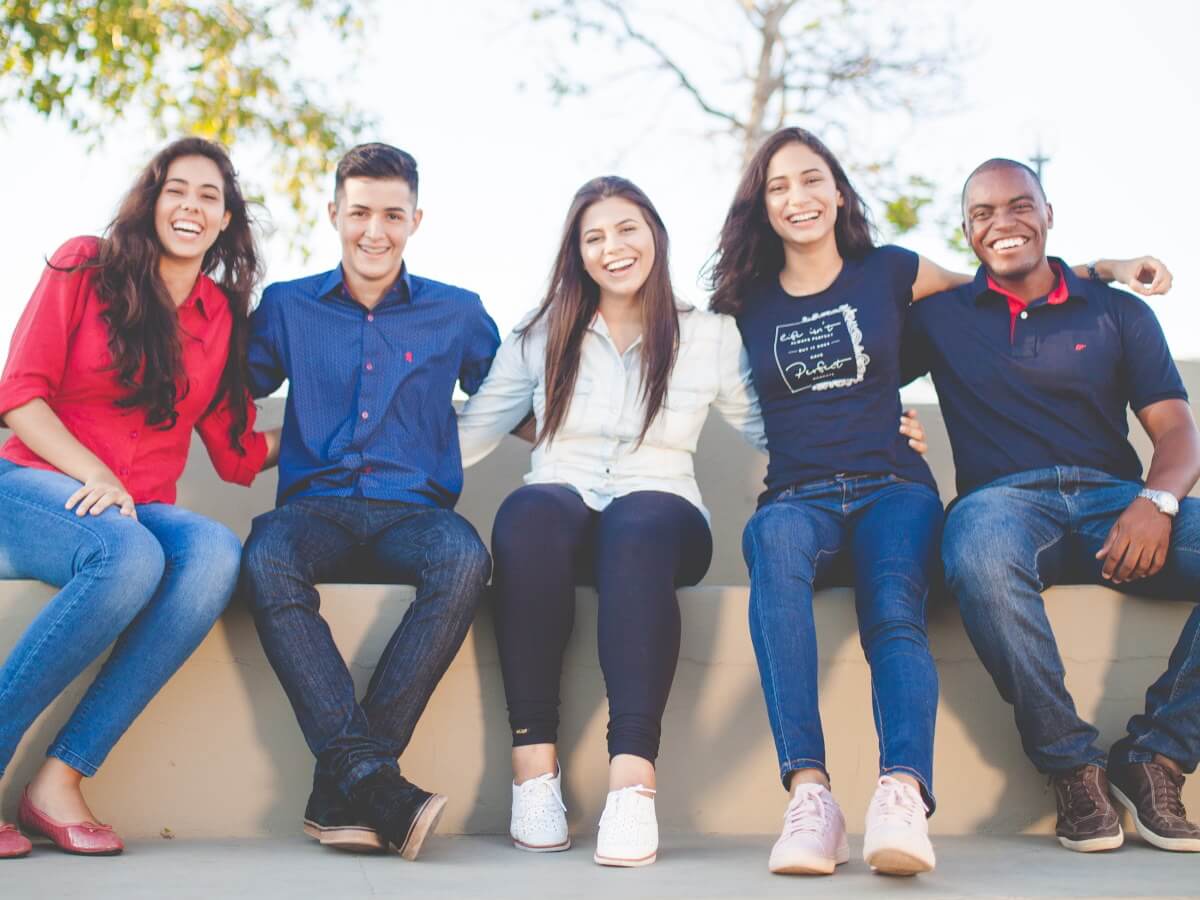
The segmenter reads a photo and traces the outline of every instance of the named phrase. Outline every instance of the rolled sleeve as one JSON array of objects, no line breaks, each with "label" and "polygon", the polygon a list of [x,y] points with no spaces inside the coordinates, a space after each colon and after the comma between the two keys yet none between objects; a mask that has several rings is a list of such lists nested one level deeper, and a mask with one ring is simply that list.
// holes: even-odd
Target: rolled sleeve
[{"label": "rolled sleeve", "polygon": [[230,428],[233,420],[231,409],[227,401],[198,420],[196,427],[216,471],[223,481],[249,487],[262,469],[267,455],[267,441],[262,433],[253,430],[257,411],[252,400],[247,394],[245,401],[248,407],[247,426],[241,440],[243,453],[234,447],[230,438]]},{"label": "rolled sleeve", "polygon": [[78,326],[82,315],[83,290],[88,274],[82,270],[61,271],[95,256],[95,239],[78,238],[64,244],[56,253],[45,270],[14,331],[6,364],[0,379],[0,425],[6,413],[35,399],[49,400],[58,392],[65,371],[70,337]]}]

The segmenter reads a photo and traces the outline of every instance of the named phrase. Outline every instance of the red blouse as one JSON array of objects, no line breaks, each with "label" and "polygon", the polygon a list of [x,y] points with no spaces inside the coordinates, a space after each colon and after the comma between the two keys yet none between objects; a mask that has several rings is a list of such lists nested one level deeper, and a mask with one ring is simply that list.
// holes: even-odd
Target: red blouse
[{"label": "red blouse", "polygon": [[[14,332],[8,359],[0,379],[0,415],[41,397],[77,439],[118,476],[136,503],[175,502],[176,484],[185,466],[193,426],[198,431],[221,479],[248,486],[262,467],[267,451],[264,435],[248,430],[241,440],[246,454],[240,455],[229,443],[231,412],[227,402],[207,414],[227,360],[233,318],[227,299],[220,287],[202,273],[189,299],[177,309],[187,387],[175,407],[179,417],[171,429],[147,425],[145,408],[120,408],[115,402],[128,393],[117,381],[108,344],[109,329],[101,314],[106,306],[94,288],[94,270],[60,271],[47,267]],[[53,267],[66,268],[95,257],[99,244],[95,237],[79,237],[66,242],[52,258]],[[21,465],[48,470],[56,470],[14,435],[0,449],[0,457]],[[247,394],[250,427],[254,421],[254,405]]]}]

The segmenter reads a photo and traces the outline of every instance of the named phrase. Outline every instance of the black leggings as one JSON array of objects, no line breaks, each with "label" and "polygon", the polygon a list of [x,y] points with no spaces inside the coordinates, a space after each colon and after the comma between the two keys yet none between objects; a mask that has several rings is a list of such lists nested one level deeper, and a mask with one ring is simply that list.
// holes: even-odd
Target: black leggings
[{"label": "black leggings", "polygon": [[560,485],[526,485],[509,496],[497,512],[493,532],[495,623],[514,746],[556,742],[562,657],[573,626],[576,584],[594,584],[599,591],[598,632],[599,656],[609,698],[608,754],[632,754],[654,762],[658,752],[662,718],[679,655],[680,616],[675,587],[696,584],[708,569],[712,551],[711,533],[701,512],[687,500],[666,492],[640,491],[614,500],[602,513],[591,510],[574,491]]}]

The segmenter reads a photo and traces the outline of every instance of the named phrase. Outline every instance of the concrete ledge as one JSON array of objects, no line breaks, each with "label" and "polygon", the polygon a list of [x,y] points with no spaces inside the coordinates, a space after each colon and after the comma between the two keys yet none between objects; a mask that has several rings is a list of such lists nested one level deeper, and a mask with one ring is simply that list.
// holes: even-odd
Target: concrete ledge
[{"label": "concrete ledge", "polygon": [[[164,829],[184,837],[229,837],[296,834],[311,778],[311,758],[245,610],[233,608],[127,734],[87,790],[96,807],[130,838],[158,836]],[[681,660],[664,725],[658,815],[664,833],[768,833],[777,830],[784,802],[746,621],[747,589],[711,587],[680,591],[684,624]],[[964,635],[954,610],[940,607],[931,613],[931,640],[943,684],[936,749],[936,788],[940,805],[931,826],[939,834],[1045,831],[1053,827],[1053,795],[1022,755],[1009,710],[1000,700]],[[510,803],[509,733],[490,613],[485,605],[422,720],[401,765],[416,782],[452,796],[442,829],[448,833],[505,833]],[[1045,595],[1079,708],[1110,742],[1122,733],[1127,717],[1142,707],[1144,689],[1159,675],[1191,604],[1130,598],[1098,587],[1060,587]],[[869,674],[858,643],[852,595],[838,588],[820,593],[816,610],[821,651],[822,708],[831,772],[852,831],[859,831],[876,772],[877,745],[870,713]],[[595,593],[580,589],[575,630],[564,665],[561,743],[572,829],[593,830],[604,800],[606,703],[596,650]],[[324,585],[322,607],[361,689],[410,600],[412,590],[403,586]],[[20,790],[95,672],[94,666],[64,693],[29,731],[2,785],[3,814],[11,819]],[[0,659],[53,593],[39,582],[0,582]],[[1191,779],[1184,798],[1200,810],[1200,779]]]}]

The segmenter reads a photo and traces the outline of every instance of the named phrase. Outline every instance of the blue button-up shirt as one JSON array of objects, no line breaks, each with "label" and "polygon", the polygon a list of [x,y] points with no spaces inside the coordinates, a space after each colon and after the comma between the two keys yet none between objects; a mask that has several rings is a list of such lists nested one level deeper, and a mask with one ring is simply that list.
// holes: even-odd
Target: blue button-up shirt
[{"label": "blue button-up shirt", "polygon": [[451,508],[461,492],[463,477],[452,396],[456,380],[467,394],[474,393],[485,378],[500,341],[497,329],[475,293],[403,272],[389,291],[371,311],[349,297],[340,266],[330,272],[268,286],[251,318],[249,354],[252,391],[257,398],[272,393],[287,379],[289,387],[281,444],[277,501],[281,504],[300,496],[355,496]]}]

